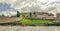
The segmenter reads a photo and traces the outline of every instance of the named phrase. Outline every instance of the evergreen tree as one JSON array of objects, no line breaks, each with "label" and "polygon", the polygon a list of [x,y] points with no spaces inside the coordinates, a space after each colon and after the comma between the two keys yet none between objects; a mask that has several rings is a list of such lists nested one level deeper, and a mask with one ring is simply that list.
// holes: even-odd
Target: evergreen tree
[{"label": "evergreen tree", "polygon": [[1,15],[4,16],[4,14]]},{"label": "evergreen tree", "polygon": [[33,12],[34,16],[36,13],[37,12]]},{"label": "evergreen tree", "polygon": [[32,13],[30,11],[30,17],[32,17]]},{"label": "evergreen tree", "polygon": [[21,12],[17,11],[17,17],[20,17],[20,13]]}]

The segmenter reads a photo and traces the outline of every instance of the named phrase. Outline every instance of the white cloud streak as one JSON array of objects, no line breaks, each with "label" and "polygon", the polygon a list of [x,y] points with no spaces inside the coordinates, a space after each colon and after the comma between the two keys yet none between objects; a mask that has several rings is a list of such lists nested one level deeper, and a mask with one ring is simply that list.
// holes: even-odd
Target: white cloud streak
[{"label": "white cloud streak", "polygon": [[[38,12],[46,12],[51,13],[55,15],[57,14],[55,13],[60,13],[60,0],[0,0],[0,2],[5,2],[10,3],[12,8],[16,9],[21,12],[26,12],[30,11],[31,12],[35,10],[36,12],[40,11]],[[22,11],[22,9],[23,9],[23,10]],[[24,9],[25,9],[25,10],[24,11]]]}]

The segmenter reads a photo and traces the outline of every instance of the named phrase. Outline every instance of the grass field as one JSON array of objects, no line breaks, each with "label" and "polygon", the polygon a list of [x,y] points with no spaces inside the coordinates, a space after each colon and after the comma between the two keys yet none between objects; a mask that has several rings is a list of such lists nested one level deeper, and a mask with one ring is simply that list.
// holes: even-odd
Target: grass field
[{"label": "grass field", "polygon": [[20,20],[22,21],[14,22],[9,23],[11,24],[53,24],[55,23],[51,20],[45,19],[32,19],[24,18],[22,19]]}]

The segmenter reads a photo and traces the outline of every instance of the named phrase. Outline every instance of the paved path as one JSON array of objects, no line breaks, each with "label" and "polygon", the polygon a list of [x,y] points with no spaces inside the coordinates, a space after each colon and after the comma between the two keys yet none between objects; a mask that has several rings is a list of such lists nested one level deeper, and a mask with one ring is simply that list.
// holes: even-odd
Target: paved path
[{"label": "paved path", "polygon": [[18,26],[0,26],[0,31],[60,31],[60,27],[54,26],[33,26],[35,27],[29,26],[24,27]]}]

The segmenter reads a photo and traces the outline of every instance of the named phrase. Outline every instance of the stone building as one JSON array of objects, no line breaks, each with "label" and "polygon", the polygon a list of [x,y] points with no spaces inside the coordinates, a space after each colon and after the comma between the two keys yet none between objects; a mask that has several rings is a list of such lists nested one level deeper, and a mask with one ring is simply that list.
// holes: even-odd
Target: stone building
[{"label": "stone building", "polygon": [[25,15],[22,17],[29,18],[34,18],[45,19],[55,19],[54,15],[50,13],[38,12],[32,12],[30,13],[22,13]]}]

